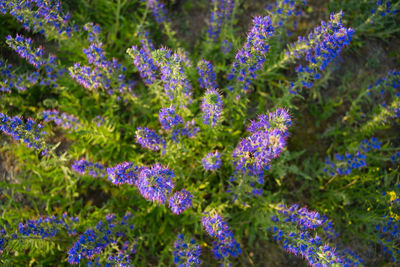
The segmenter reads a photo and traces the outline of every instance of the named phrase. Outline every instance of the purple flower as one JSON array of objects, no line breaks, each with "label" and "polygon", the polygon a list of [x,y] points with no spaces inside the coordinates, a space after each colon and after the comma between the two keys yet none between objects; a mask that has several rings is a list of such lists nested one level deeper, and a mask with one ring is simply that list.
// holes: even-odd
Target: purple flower
[{"label": "purple flower", "polygon": [[221,157],[220,153],[217,151],[215,153],[211,152],[206,155],[202,160],[203,168],[207,170],[215,170],[221,167],[222,164]]},{"label": "purple flower", "polygon": [[221,115],[223,107],[223,103],[220,95],[219,92],[213,89],[209,89],[205,94],[202,100],[201,108],[203,113],[203,123],[207,125],[211,125],[211,127],[214,127],[217,123]]},{"label": "purple flower", "polygon": [[38,71],[32,72],[31,74],[23,73],[18,73],[13,69],[11,64],[7,64],[0,59],[0,74],[2,78],[0,81],[0,92],[5,92],[10,93],[11,89],[15,88],[19,91],[24,91],[28,88],[38,83],[40,74]]},{"label": "purple flower", "polygon": [[40,236],[42,239],[49,238],[56,236],[61,230],[66,230],[69,235],[74,235],[78,232],[76,232],[74,224],[80,220],[76,217],[72,217],[68,218],[66,212],[61,218],[57,219],[54,215],[50,217],[42,217],[36,220],[27,220],[24,224],[19,222],[18,231],[22,236]]},{"label": "purple flower", "polygon": [[183,102],[187,101],[191,104],[192,87],[185,72],[184,68],[188,63],[186,56],[182,52],[178,52],[172,53],[170,50],[162,48],[155,51],[153,55],[161,72],[161,79],[164,85],[164,91],[171,101],[175,99]]},{"label": "purple flower", "polygon": [[274,24],[274,26],[281,26],[285,24],[294,17],[303,14],[302,10],[298,7],[303,5],[307,4],[306,0],[278,0],[273,4],[274,5],[270,4],[267,6],[267,11],[268,11],[272,21]]},{"label": "purple flower", "polygon": [[183,127],[180,127],[173,130],[172,135],[172,140],[175,142],[179,142],[179,137],[185,137],[192,138],[200,131],[199,127],[196,127],[195,125],[195,121],[193,120],[191,121],[187,121]]},{"label": "purple flower", "polygon": [[299,65],[296,69],[299,75],[300,81],[303,87],[310,88],[313,86],[314,80],[321,78],[321,72],[325,70],[328,65],[336,58],[346,45],[348,45],[352,39],[354,32],[354,30],[350,28],[345,28],[342,23],[343,12],[340,12],[335,14],[331,14],[330,19],[327,23],[322,21],[321,26],[316,27],[308,36],[308,38],[300,37],[296,43],[292,44],[287,55],[287,60],[289,61],[295,58],[299,59],[303,58],[307,61],[308,65]]},{"label": "purple flower", "polygon": [[209,213],[204,213],[204,216],[202,218],[202,223],[204,228],[208,233],[211,237],[215,237],[218,240],[213,242],[213,252],[216,258],[219,259],[225,258],[229,256],[237,257],[241,252],[240,244],[234,239],[233,232],[229,228],[228,224],[223,220],[223,218],[216,213],[213,216]]},{"label": "purple flower", "polygon": [[250,136],[242,139],[234,151],[233,156],[234,164],[237,171],[255,176],[262,177],[264,173],[264,171],[269,169],[269,164],[271,160],[277,158],[286,146],[286,138],[289,136],[288,129],[291,125],[291,121],[290,116],[285,109],[278,109],[274,112],[270,112],[268,115],[260,115],[257,121],[252,122],[248,129],[253,134]]},{"label": "purple flower", "polygon": [[123,185],[121,184],[135,185],[138,177],[138,174],[142,168],[142,167],[135,166],[133,163],[129,162],[125,162],[118,164],[110,168],[107,168],[107,175],[108,175],[107,179],[115,185]]},{"label": "purple flower", "polygon": [[142,37],[140,41],[143,46],[139,49],[136,45],[127,50],[127,53],[132,57],[133,61],[146,85],[153,84],[156,79],[156,73],[158,69],[151,53],[154,49],[154,47],[150,40],[147,38],[148,32],[138,34]]},{"label": "purple flower", "polygon": [[[17,34],[15,38],[14,38],[9,35],[6,37],[6,41],[9,46],[22,58],[26,59],[28,62],[30,64],[36,68],[36,72],[31,75],[27,77],[30,83],[35,83],[40,80],[39,84],[44,85],[51,85],[55,88],[57,86],[56,82],[59,76],[60,76],[64,73],[64,69],[59,68],[56,62],[56,58],[54,55],[50,55],[46,58],[45,58],[43,49],[40,45],[38,48],[33,48],[32,45],[33,43],[31,38],[26,38],[23,36]],[[44,77],[38,77],[41,69],[45,75]]]},{"label": "purple flower", "polygon": [[165,203],[171,193],[172,189],[175,187],[173,180],[175,176],[173,171],[166,168],[157,163],[150,168],[144,167],[140,170],[137,182],[137,186],[142,196],[146,199],[150,201],[157,202],[161,204]]},{"label": "purple flower", "polygon": [[205,60],[201,60],[198,64],[197,68],[199,76],[199,82],[201,87],[205,89],[217,89],[217,85],[215,81],[216,77],[211,62]]},{"label": "purple flower", "polygon": [[25,143],[28,148],[33,148],[41,152],[42,155],[48,155],[49,148],[44,139],[46,133],[42,130],[44,125],[38,124],[35,120],[28,118],[25,123],[18,116],[10,117],[0,112],[0,131],[16,140],[20,140]]},{"label": "purple flower", "polygon": [[178,215],[184,211],[192,206],[192,201],[193,195],[189,192],[187,190],[183,189],[183,190],[177,192],[172,196],[168,199],[169,204],[169,208],[171,209],[173,213]]},{"label": "purple flower", "polygon": [[[130,239],[131,237],[126,234],[128,231],[132,230],[134,226],[132,222],[133,216],[130,212],[127,212],[123,218],[119,222],[114,214],[110,214],[106,216],[105,220],[99,221],[94,229],[89,228],[80,236],[69,250],[68,253],[68,262],[71,264],[80,264],[83,259],[93,259],[95,255],[102,254],[106,247],[112,244],[116,245],[120,243],[124,239]],[[135,253],[135,249],[130,248],[129,252]],[[131,244],[134,245],[133,241]],[[114,261],[113,257],[111,260]]]},{"label": "purple flower", "polygon": [[253,20],[253,26],[247,38],[247,41],[243,48],[239,50],[233,63],[232,69],[228,77],[229,80],[234,80],[238,84],[234,86],[230,86],[230,89],[238,89],[247,92],[249,91],[251,83],[257,76],[256,72],[264,66],[265,62],[265,56],[269,49],[268,41],[269,37],[273,35],[274,31],[270,18],[266,16],[267,17],[255,17]]},{"label": "purple flower", "polygon": [[162,1],[158,0],[142,0],[142,2],[146,2],[147,6],[147,7],[151,9],[155,20],[156,20],[156,22],[160,24],[164,22],[168,22],[167,11]]},{"label": "purple flower", "polygon": [[174,129],[179,125],[183,124],[183,120],[182,117],[176,114],[175,107],[173,106],[170,107],[161,109],[159,113],[159,120],[161,125],[163,129],[168,130]]},{"label": "purple flower", "polygon": [[224,54],[227,54],[231,52],[232,50],[232,43],[226,40],[225,40],[222,42],[221,49]]},{"label": "purple flower", "polygon": [[61,2],[57,0],[47,1],[36,0],[24,1],[9,1],[5,0],[0,3],[0,12],[4,14],[8,13],[17,19],[27,31],[38,32],[47,36],[56,37],[60,38],[64,34],[69,38],[73,29],[68,23],[71,17],[69,13],[64,14],[62,7]]},{"label": "purple flower", "polygon": [[95,178],[100,177],[104,177],[105,175],[105,166],[99,163],[94,163],[84,160],[86,159],[80,159],[82,160],[74,161],[72,165],[72,169],[76,172],[81,175],[85,175],[87,174]]},{"label": "purple flower", "polygon": [[221,30],[221,29],[226,22],[230,19],[234,6],[234,0],[212,0],[213,9],[212,10],[211,17],[208,30],[208,37],[215,42],[218,40]]},{"label": "purple flower", "polygon": [[77,128],[81,126],[78,119],[74,116],[70,114],[64,113],[65,112],[61,113],[59,111],[55,110],[44,110],[43,112],[42,110],[43,120],[46,122],[53,121],[57,124],[56,125],[60,126],[65,129],[72,129],[76,130]]},{"label": "purple flower", "polygon": [[200,258],[201,250],[200,246],[196,244],[195,239],[191,239],[188,243],[185,239],[184,235],[180,234],[181,235],[178,235],[177,239],[174,244],[174,250],[173,254],[174,258],[174,264],[175,264],[180,267],[191,267],[200,266],[201,262]]},{"label": "purple flower", "polygon": [[154,131],[147,128],[138,127],[136,133],[136,142],[142,146],[143,148],[147,148],[151,150],[156,151],[163,149],[166,147],[166,143],[164,139],[160,136],[155,133]]},{"label": "purple flower", "polygon": [[126,94],[132,94],[132,90],[134,83],[133,81],[127,80],[125,74],[126,68],[119,63],[115,58],[108,60],[105,55],[105,52],[103,48],[103,44],[99,41],[99,36],[100,28],[97,26],[93,26],[93,23],[87,23],[84,27],[85,30],[89,32],[90,48],[82,49],[88,60],[89,65],[81,65],[81,63],[76,63],[71,67],[69,69],[70,76],[87,89],[94,90],[101,88],[110,95],[117,94],[119,100],[120,98],[119,94],[123,95]]}]

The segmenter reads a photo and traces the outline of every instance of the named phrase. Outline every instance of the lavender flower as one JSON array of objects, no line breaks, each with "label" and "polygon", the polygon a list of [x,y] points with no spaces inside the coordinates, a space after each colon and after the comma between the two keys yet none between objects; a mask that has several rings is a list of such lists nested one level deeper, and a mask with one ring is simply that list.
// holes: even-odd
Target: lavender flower
[{"label": "lavender flower", "polygon": [[167,11],[162,1],[160,0],[141,0],[142,2],[146,2],[147,6],[147,7],[151,9],[155,20],[156,20],[156,22],[160,24],[164,22],[168,22]]},{"label": "lavender flower", "polygon": [[173,130],[172,135],[172,140],[175,142],[179,142],[179,137],[183,137],[192,138],[200,131],[199,127],[196,127],[195,125],[195,121],[193,120],[191,121],[187,121],[183,127],[180,127]]},{"label": "lavender flower", "polygon": [[289,115],[285,109],[279,109],[274,112],[272,112],[267,115],[260,115],[257,121],[251,123],[249,130],[252,134],[252,135],[241,140],[241,141],[233,153],[234,164],[237,171],[241,172],[248,173],[254,176],[263,177],[264,171],[269,169],[269,164],[271,160],[277,158],[286,146],[286,139],[288,136],[288,129],[291,125],[291,120]]},{"label": "lavender flower", "polygon": [[87,174],[95,178],[100,177],[104,177],[105,175],[105,166],[99,163],[94,163],[81,159],[82,160],[74,161],[72,165],[72,169],[76,172],[81,175],[85,175]]},{"label": "lavender flower", "polygon": [[172,190],[175,186],[173,180],[175,176],[173,171],[166,168],[157,163],[150,168],[145,167],[141,169],[139,173],[137,182],[137,186],[140,192],[144,198],[150,201],[157,202],[161,204],[165,203]]},{"label": "lavender flower", "polygon": [[267,6],[267,10],[274,26],[281,26],[285,24],[294,17],[297,16],[301,15],[303,13],[299,6],[307,4],[305,0],[277,0],[274,4],[270,4]]},{"label": "lavender flower", "polygon": [[220,33],[224,23],[225,23],[230,19],[232,12],[234,8],[234,0],[212,0],[213,10],[212,10],[210,22],[208,30],[208,36],[214,43],[218,40]]},{"label": "lavender flower", "polygon": [[[300,208],[298,204],[288,207],[281,205],[278,206],[278,216],[272,216],[271,220],[276,225],[268,229],[273,233],[273,238],[278,242],[282,243],[283,248],[288,252],[298,256],[302,256],[312,266],[326,266],[334,264],[339,264],[345,266],[356,266],[361,264],[362,260],[352,252],[347,249],[341,250],[337,247],[334,247],[325,242],[325,237],[332,241],[337,235],[332,226],[332,222],[325,216],[314,211],[310,211],[306,208]],[[320,229],[322,230],[321,235],[317,235]]]},{"label": "lavender flower", "polygon": [[[71,67],[69,69],[70,76],[87,89],[94,90],[101,88],[105,90],[109,95],[116,94],[122,94],[120,95],[128,94],[132,97],[132,90],[134,83],[133,81],[127,80],[125,74],[126,68],[124,67],[114,58],[111,61],[107,59],[103,48],[103,44],[99,41],[100,28],[92,23],[87,23],[83,28],[89,32],[90,45],[88,49],[82,49],[87,58],[90,65],[81,65],[81,63],[76,63]],[[119,95],[117,99],[121,99]]]},{"label": "lavender flower", "polygon": [[188,63],[186,59],[182,54],[177,52],[173,53],[169,50],[163,48],[155,51],[153,55],[161,72],[161,79],[164,84],[164,91],[171,101],[177,98],[177,101],[187,102],[191,103],[192,87],[184,70],[184,68]]},{"label": "lavender flower", "polygon": [[123,185],[121,184],[135,185],[138,177],[138,174],[142,168],[134,165],[130,162],[124,162],[111,167],[106,169],[108,175],[107,179],[115,185]]},{"label": "lavender flower", "polygon": [[193,195],[189,192],[187,190],[183,189],[183,190],[176,192],[173,196],[169,198],[169,207],[172,211],[173,213],[178,215],[184,211],[192,206],[192,201]]},{"label": "lavender flower", "polygon": [[77,29],[68,25],[71,16],[68,13],[64,14],[62,7],[61,2],[57,0],[45,1],[37,0],[23,1],[5,0],[0,3],[0,12],[4,14],[8,13],[17,19],[27,31],[38,32],[47,36],[60,39],[64,36],[70,37],[72,31]]},{"label": "lavender flower", "polygon": [[223,41],[222,42],[221,49],[224,54],[227,54],[231,52],[232,50],[232,43],[226,40],[225,40]]},{"label": "lavender flower", "polygon": [[25,91],[26,89],[31,87],[38,83],[40,73],[36,71],[30,74],[24,73],[23,74],[17,73],[13,69],[11,64],[7,64],[0,59],[0,92],[5,92],[10,93],[13,88],[15,88],[19,91]]},{"label": "lavender flower", "polygon": [[230,85],[230,90],[237,89],[248,92],[252,82],[257,76],[256,72],[264,66],[266,60],[265,56],[269,49],[268,41],[269,37],[273,35],[274,31],[270,18],[266,16],[267,17],[255,17],[253,20],[253,26],[247,38],[247,41],[243,48],[238,51],[235,58],[232,69],[228,77],[229,80],[234,80],[238,84],[234,87]]},{"label": "lavender flower", "polygon": [[340,176],[347,175],[351,174],[353,169],[360,169],[367,166],[366,157],[366,155],[362,154],[358,151],[355,154],[347,153],[344,155],[339,154],[335,154],[335,159],[336,160],[332,161],[328,158],[330,157],[326,157],[325,162],[326,167],[324,168],[324,172],[328,173],[330,176],[334,176],[336,174]]},{"label": "lavender flower", "polygon": [[202,60],[198,63],[197,69],[199,74],[199,80],[198,78],[201,87],[205,89],[217,89],[217,85],[215,81],[216,76],[214,72],[213,66],[210,61]]},{"label": "lavender flower", "polygon": [[66,212],[61,218],[57,219],[54,215],[50,217],[42,217],[36,220],[27,220],[24,224],[19,222],[18,230],[19,234],[23,236],[40,236],[42,239],[49,238],[56,236],[61,230],[66,230],[69,235],[76,235],[76,230],[74,224],[80,220],[76,217],[67,217]]},{"label": "lavender flower", "polygon": [[222,111],[223,107],[222,108],[223,103],[221,97],[221,96],[218,91],[212,89],[210,90],[209,88],[205,94],[202,100],[201,108],[203,113],[203,123],[207,125],[211,125],[211,127],[214,127],[218,122],[221,116]]},{"label": "lavender flower", "polygon": [[43,126],[32,119],[28,118],[25,124],[20,118],[16,116],[12,117],[8,117],[8,116],[0,112],[0,131],[16,140],[20,140],[25,143],[28,148],[33,148],[41,152],[42,155],[48,155],[49,148],[44,139],[45,137],[45,133],[43,130],[42,132]]},{"label": "lavender flower", "polygon": [[206,155],[202,160],[203,168],[207,170],[215,170],[221,167],[222,164],[221,157],[220,153],[217,151],[215,153],[211,152]]},{"label": "lavender flower", "polygon": [[[128,239],[131,237],[126,234],[129,230],[132,230],[134,226],[132,222],[134,217],[131,213],[127,212],[123,218],[119,222],[113,213],[106,216],[105,220],[99,221],[94,229],[88,229],[81,235],[79,237],[68,252],[68,262],[71,264],[80,264],[83,258],[92,259],[94,256],[102,253],[108,245],[123,242],[122,238]],[[131,249],[130,251],[134,253],[136,251]]]},{"label": "lavender flower", "polygon": [[82,125],[79,122],[78,118],[70,114],[64,113],[65,112],[61,113],[59,111],[55,110],[44,110],[43,112],[42,110],[43,120],[46,122],[53,121],[57,124],[56,125],[60,126],[65,129],[73,129],[75,130]]},{"label": "lavender flower", "polygon": [[131,259],[132,261],[132,256],[136,253],[136,249],[137,247],[136,242],[132,242],[126,241],[121,245],[121,247],[118,251],[118,252],[113,255],[110,255],[107,260],[107,263],[117,266],[131,266],[132,264]]},{"label": "lavender flower", "polygon": [[345,28],[342,23],[343,12],[340,12],[335,14],[331,14],[330,19],[327,23],[323,21],[320,26],[314,29],[314,31],[309,34],[307,39],[303,37],[299,37],[298,41],[290,46],[287,55],[288,62],[294,58],[298,59],[303,58],[308,62],[308,65],[299,65],[296,69],[297,72],[302,85],[307,88],[312,88],[313,82],[321,77],[321,72],[325,70],[329,64],[331,62],[336,58],[346,45],[348,45],[352,39],[354,32],[354,30],[350,28]]},{"label": "lavender flower", "polygon": [[151,150],[156,151],[163,149],[165,149],[166,145],[165,141],[161,136],[157,135],[154,131],[147,128],[138,127],[136,133],[136,142],[142,146],[143,148],[147,148]]},{"label": "lavender flower", "polygon": [[40,71],[44,72],[45,76],[40,78],[40,85],[47,85],[52,84],[54,87],[57,86],[56,81],[59,76],[63,75],[64,70],[59,68],[56,62],[56,57],[53,55],[49,55],[47,59],[44,56],[44,52],[42,47],[40,46],[36,49],[32,47],[33,42],[31,38],[26,38],[23,36],[17,34],[15,38],[14,38],[9,35],[5,38],[7,43],[13,50],[17,52],[19,56],[27,60],[29,64],[33,65],[36,69],[36,73],[33,73],[33,75],[28,77],[31,83],[32,82],[38,79],[38,74]]},{"label": "lavender flower", "polygon": [[176,114],[175,107],[173,106],[170,107],[161,109],[159,113],[159,120],[161,125],[163,129],[168,130],[174,129],[179,125],[183,124],[183,120],[182,117]]},{"label": "lavender flower", "polygon": [[139,33],[142,37],[140,41],[142,45],[140,49],[135,45],[128,49],[127,52],[133,60],[133,62],[137,68],[139,72],[141,77],[144,81],[146,85],[150,85],[154,83],[156,79],[156,72],[158,69],[151,53],[154,49],[154,47],[150,40],[147,37],[149,32]]},{"label": "lavender flower", "polygon": [[181,235],[178,235],[177,239],[174,244],[174,253],[173,251],[174,259],[174,264],[175,264],[180,267],[191,267],[200,266],[201,262],[199,258],[201,253],[201,249],[199,245],[197,245],[194,239],[191,239],[188,243],[185,239],[184,235],[180,234]]},{"label": "lavender flower", "polygon": [[208,233],[211,237],[215,237],[218,240],[213,242],[213,253],[217,259],[221,259],[230,256],[236,257],[241,254],[240,244],[234,239],[233,234],[228,225],[223,219],[223,218],[216,213],[213,216],[209,213],[204,213],[204,216],[202,218],[202,223],[204,228]]}]

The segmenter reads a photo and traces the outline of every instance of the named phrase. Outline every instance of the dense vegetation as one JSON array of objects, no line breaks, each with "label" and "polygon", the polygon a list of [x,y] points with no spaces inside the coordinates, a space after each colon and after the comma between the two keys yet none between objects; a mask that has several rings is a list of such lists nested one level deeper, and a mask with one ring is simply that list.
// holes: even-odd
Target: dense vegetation
[{"label": "dense vegetation", "polygon": [[5,266],[61,266],[73,264],[93,266],[214,266],[369,266],[398,265],[400,258],[400,71],[400,0],[330,0],[322,1],[286,0],[268,1],[246,0],[130,0],[0,0],[0,263]]}]

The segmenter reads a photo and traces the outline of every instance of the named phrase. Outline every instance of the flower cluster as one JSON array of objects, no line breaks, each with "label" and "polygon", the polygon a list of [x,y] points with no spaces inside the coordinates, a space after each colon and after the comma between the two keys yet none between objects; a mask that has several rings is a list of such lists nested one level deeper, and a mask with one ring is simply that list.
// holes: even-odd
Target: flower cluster
[{"label": "flower cluster", "polygon": [[381,143],[376,137],[372,137],[371,140],[366,139],[362,140],[362,141],[359,147],[360,147],[360,151],[361,150],[365,153],[369,152],[372,150],[380,150],[381,148]]},{"label": "flower cluster", "polygon": [[254,176],[263,177],[264,171],[269,169],[269,164],[271,160],[277,158],[286,146],[286,140],[288,136],[288,129],[291,125],[291,121],[290,116],[286,110],[282,109],[278,109],[274,112],[272,112],[267,115],[260,115],[257,121],[252,122],[248,130],[253,135],[242,139],[236,148],[233,153],[233,162],[237,171],[250,174]]},{"label": "flower cluster", "polygon": [[40,77],[40,73],[36,71],[30,74],[22,73],[24,74],[17,73],[13,69],[11,64],[7,64],[0,59],[0,78],[1,76],[0,84],[0,92],[5,92],[10,93],[13,88],[15,88],[19,91],[25,91],[26,89],[31,87],[38,83],[39,77]]},{"label": "flower cluster", "polygon": [[61,36],[65,33],[66,37],[70,37],[73,30],[77,31],[76,27],[73,28],[67,24],[71,18],[69,13],[64,14],[62,7],[61,2],[57,0],[46,1],[38,0],[23,1],[13,0],[0,1],[0,12],[4,14],[8,13],[17,19],[27,31],[38,32],[54,38]]},{"label": "flower cluster", "polygon": [[400,250],[398,250],[398,241],[400,237],[400,198],[395,191],[392,191],[387,193],[389,197],[387,213],[382,219],[382,223],[376,225],[376,229],[381,240],[380,242],[383,247],[384,252],[385,252],[392,256],[392,260],[397,263],[400,255]]},{"label": "flower cluster", "polygon": [[152,85],[156,79],[156,72],[158,69],[155,63],[151,52],[155,49],[151,41],[148,37],[148,32],[138,34],[142,37],[140,40],[141,44],[141,48],[135,45],[128,49],[127,52],[132,59],[134,64],[137,68],[139,72],[141,77],[146,85]]},{"label": "flower cluster", "polygon": [[241,254],[241,249],[240,244],[234,239],[233,232],[229,228],[228,224],[223,220],[223,218],[216,213],[213,215],[209,213],[204,213],[204,216],[202,218],[202,223],[204,228],[208,233],[211,237],[215,237],[218,240],[213,242],[213,253],[217,259],[222,259],[231,256],[236,257]]},{"label": "flower cluster", "polygon": [[211,127],[214,127],[220,119],[223,108],[223,103],[221,97],[221,96],[217,90],[213,89],[208,89],[202,99],[202,102],[201,107],[203,115],[202,114],[203,119],[203,123],[207,125],[211,125]]},{"label": "flower cluster", "polygon": [[351,174],[353,169],[359,169],[367,166],[366,157],[367,156],[363,154],[358,151],[355,154],[347,153],[344,155],[339,154],[335,154],[335,161],[331,161],[327,156],[325,160],[326,168],[324,168],[324,172],[328,173],[330,176],[334,176],[336,174],[340,176],[347,175]]},{"label": "flower cluster", "polygon": [[167,168],[162,166],[158,163],[151,167],[152,168],[144,167],[142,168],[138,175],[137,186],[139,190],[141,195],[146,199],[150,201],[157,202],[161,204],[165,203],[167,199],[175,185],[173,180],[175,176],[173,171]]},{"label": "flower cluster", "polygon": [[174,142],[179,142],[179,138],[180,136],[190,138],[194,137],[200,130],[198,126],[197,128],[195,125],[195,121],[194,119],[190,121],[187,121],[183,127],[182,126],[177,128],[173,130],[172,135],[172,137],[171,137]]},{"label": "flower cluster", "polygon": [[290,60],[303,58],[307,61],[308,65],[300,65],[295,69],[299,75],[299,80],[302,86],[310,89],[313,85],[314,81],[321,77],[321,72],[325,70],[329,64],[331,62],[338,56],[345,46],[349,44],[355,31],[350,28],[345,28],[342,22],[343,13],[340,12],[335,14],[331,14],[329,22],[323,22],[310,33],[307,38],[302,37],[300,36],[297,42],[291,45],[287,54],[287,60]]},{"label": "flower cluster", "polygon": [[2,228],[0,228],[0,255],[2,254],[4,249],[6,246],[8,242],[8,239],[6,237],[6,231]]},{"label": "flower cluster", "polygon": [[192,203],[193,195],[189,192],[184,189],[175,193],[170,197],[168,201],[169,203],[169,207],[172,211],[173,213],[178,215],[188,208],[192,207]]},{"label": "flower cluster", "polygon": [[72,170],[73,170],[78,173],[78,174],[83,175],[87,174],[95,178],[100,177],[104,177],[105,175],[105,166],[99,163],[94,163],[81,159],[82,160],[74,161],[72,165]]},{"label": "flower cluster", "polygon": [[142,2],[146,2],[147,6],[147,7],[151,9],[155,20],[156,20],[156,22],[160,24],[164,22],[168,22],[167,11],[165,7],[165,6],[161,0],[141,0]]},{"label": "flower cluster", "polygon": [[179,125],[183,124],[183,120],[182,117],[176,114],[175,107],[173,106],[170,107],[161,109],[159,113],[159,120],[161,125],[164,130],[169,130],[174,129]]},{"label": "flower cluster", "polygon": [[23,236],[40,236],[42,239],[54,237],[56,235],[62,230],[67,231],[68,235],[76,235],[77,233],[74,224],[80,221],[78,217],[68,217],[65,212],[62,217],[58,219],[54,216],[48,217],[42,217],[36,220],[27,220],[24,224],[20,223],[18,227],[18,232]]},{"label": "flower cluster", "polygon": [[268,41],[269,37],[273,35],[274,31],[270,18],[267,16],[265,17],[255,17],[253,20],[253,26],[247,37],[247,41],[242,49],[239,50],[235,57],[235,61],[233,63],[232,69],[228,77],[229,80],[233,80],[238,84],[235,86],[230,86],[230,90],[236,89],[248,92],[252,82],[257,76],[256,72],[262,68],[266,61],[265,56],[269,49]]},{"label": "flower cluster", "polygon": [[82,49],[87,58],[90,65],[81,65],[81,63],[76,63],[71,67],[69,69],[70,76],[87,89],[95,90],[102,87],[109,95],[113,95],[114,93],[125,94],[132,94],[132,90],[134,83],[133,81],[127,81],[124,72],[127,70],[114,58],[110,61],[106,58],[102,43],[99,40],[100,29],[99,26],[94,26],[93,23],[88,23],[83,27],[89,34],[88,38],[90,42],[90,45],[88,49]]},{"label": "flower cluster", "polygon": [[205,60],[201,60],[198,64],[197,68],[199,76],[198,80],[201,87],[205,89],[217,89],[217,85],[215,81],[216,77],[213,66],[210,62]]},{"label": "flower cluster", "polygon": [[391,156],[391,160],[393,164],[397,164],[396,163],[400,164],[400,152],[396,152],[395,154]]},{"label": "flower cluster", "polygon": [[212,0],[213,10],[212,10],[210,22],[208,30],[208,35],[209,39],[213,40],[213,42],[217,42],[222,28],[224,23],[226,23],[231,17],[232,12],[234,8],[234,4],[235,4],[234,0]]},{"label": "flower cluster", "polygon": [[294,17],[301,15],[303,12],[299,7],[299,6],[307,4],[306,0],[277,0],[274,4],[270,4],[267,6],[267,10],[271,19],[273,25],[276,26],[281,26],[283,25]]},{"label": "flower cluster", "polygon": [[[132,242],[126,241],[121,245],[121,247],[115,255],[110,255],[107,260],[108,261],[107,263],[117,266],[121,266],[122,267],[127,266],[131,266],[131,260],[133,255],[136,254],[137,245],[136,242]],[[97,259],[96,263],[96,265],[98,261]]]},{"label": "flower cluster", "polygon": [[[133,230],[134,226],[132,222],[133,216],[130,212],[127,212],[119,222],[114,214],[107,215],[104,221],[99,221],[94,229],[88,229],[82,234],[68,251],[68,262],[71,264],[80,264],[83,259],[92,259],[97,255],[102,254],[110,244],[118,244],[121,242],[121,238],[131,238],[129,232]],[[122,249],[122,250],[126,256],[122,256],[121,259],[129,260],[131,255],[136,251],[135,249]],[[110,259],[113,263],[115,260],[115,256]],[[121,246],[124,248],[124,245]]]},{"label": "flower cluster", "polygon": [[74,129],[74,130],[78,129],[81,125],[79,122],[78,118],[70,114],[68,114],[64,112],[61,113],[57,110],[44,110],[43,112],[42,110],[43,120],[46,122],[53,121],[56,125],[60,126],[65,129]]},{"label": "flower cluster", "polygon": [[[273,235],[274,240],[281,243],[283,248],[288,252],[306,259],[311,266],[326,266],[334,264],[339,264],[343,266],[356,266],[361,264],[361,259],[356,255],[347,249],[341,250],[336,247],[330,245],[324,240],[323,236],[325,236],[330,240],[337,236],[336,232],[332,229],[332,222],[325,216],[305,208],[301,208],[297,205],[293,205],[288,208],[283,205],[278,205],[278,216],[272,216],[271,221],[276,225],[268,229]],[[321,235],[318,235],[318,229],[322,229]]]},{"label": "flower cluster", "polygon": [[232,43],[226,40],[223,40],[221,45],[221,49],[224,54],[227,54],[231,52],[232,50]]},{"label": "flower cluster", "polygon": [[41,152],[42,155],[47,155],[49,150],[48,146],[44,139],[46,133],[42,130],[44,126],[31,119],[29,117],[25,123],[18,116],[10,117],[0,112],[0,131],[16,140],[20,140],[25,143],[28,148],[33,148]]},{"label": "flower cluster", "polygon": [[[327,216],[319,214],[318,212],[309,210],[305,207],[300,208],[299,204],[294,204],[287,208],[285,205],[280,204],[278,207],[278,212],[281,216],[281,218],[285,223],[289,223],[293,225],[296,225],[299,229],[303,231],[308,230],[312,230],[318,228],[323,229],[325,235],[329,237],[329,238],[333,238],[337,236],[337,233],[333,229],[333,223],[329,220]],[[278,217],[274,217],[274,219],[279,221]]]},{"label": "flower cluster", "polygon": [[106,169],[108,177],[107,178],[112,184],[117,185],[127,184],[130,185],[135,185],[138,177],[138,174],[142,168],[135,165],[131,162],[124,162],[111,167]]},{"label": "flower cluster", "polygon": [[184,70],[184,67],[188,65],[187,59],[183,53],[179,53],[179,51],[174,53],[167,49],[162,48],[155,51],[153,55],[161,72],[161,79],[164,85],[164,91],[172,102],[175,98],[180,104],[187,102],[191,103],[192,87]]},{"label": "flower cluster", "polygon": [[154,131],[147,128],[138,127],[136,133],[136,142],[142,146],[143,148],[147,148],[154,151],[159,151],[157,150],[165,149],[166,145],[165,141],[161,136],[157,135]]},{"label": "flower cluster", "polygon": [[10,240],[15,240],[21,238],[34,238],[39,237],[42,239],[49,239],[54,237],[59,234],[66,233],[70,236],[77,235],[76,226],[79,221],[79,217],[68,217],[67,213],[64,213],[61,217],[57,218],[56,216],[42,217],[35,220],[28,220],[23,223],[19,223],[17,230],[13,231],[11,229],[7,229],[0,228],[0,255],[2,254],[3,250],[6,246]]},{"label": "flower cluster", "polygon": [[[371,14],[376,15],[378,15],[382,17],[389,15],[396,15],[399,11],[397,8],[396,10],[392,4],[392,1],[388,0],[378,0],[375,7],[371,10]],[[373,21],[369,21],[372,23],[373,23]]]},{"label": "flower cluster", "polygon": [[197,245],[194,239],[191,239],[188,243],[185,239],[184,234],[179,234],[174,244],[174,249],[173,253],[174,257],[174,264],[175,264],[179,267],[193,267],[200,266],[201,262],[200,258],[199,258],[201,253],[201,249],[199,245]]},{"label": "flower cluster", "polygon": [[35,81],[38,77],[40,70],[44,70],[45,77],[40,77],[40,85],[46,85],[53,84],[53,86],[56,86],[56,79],[63,74],[64,70],[60,69],[59,68],[56,62],[56,57],[53,55],[49,55],[47,59],[45,58],[43,48],[40,46],[36,49],[32,47],[33,42],[31,38],[26,38],[23,36],[17,34],[15,38],[8,35],[6,39],[7,44],[22,58],[27,59],[28,63],[35,67],[37,73],[33,73],[31,77],[31,82]]},{"label": "flower cluster", "polygon": [[222,163],[221,156],[219,152],[217,150],[215,153],[211,152],[206,155],[202,160],[202,164],[204,169],[207,170],[215,170],[221,167]]}]

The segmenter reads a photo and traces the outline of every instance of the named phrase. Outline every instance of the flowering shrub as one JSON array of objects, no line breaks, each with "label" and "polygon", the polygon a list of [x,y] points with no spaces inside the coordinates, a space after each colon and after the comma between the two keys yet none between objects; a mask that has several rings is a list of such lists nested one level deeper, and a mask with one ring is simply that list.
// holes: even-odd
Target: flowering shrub
[{"label": "flowering shrub", "polygon": [[185,1],[148,0],[119,1],[99,0],[89,6],[86,1],[32,0],[27,1],[1,0],[0,5],[0,134],[0,263],[9,266],[45,265],[130,266],[301,266],[364,266],[398,265],[400,260],[399,203],[400,151],[399,147],[400,89],[399,1],[363,1],[351,0],[308,3],[303,0],[250,1],[217,0]]}]

